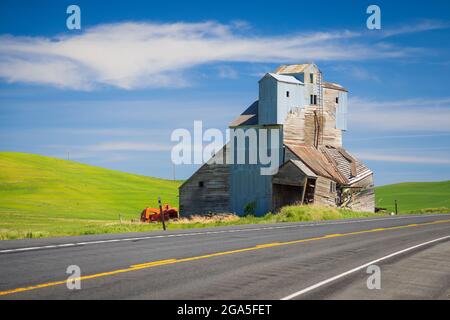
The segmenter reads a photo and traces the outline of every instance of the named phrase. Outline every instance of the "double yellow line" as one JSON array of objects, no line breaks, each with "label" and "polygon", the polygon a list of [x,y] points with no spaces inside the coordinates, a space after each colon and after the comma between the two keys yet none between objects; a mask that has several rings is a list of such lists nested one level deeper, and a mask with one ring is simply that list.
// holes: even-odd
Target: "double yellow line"
[{"label": "double yellow line", "polygon": [[[72,278],[71,281],[77,280],[81,281],[120,274],[159,266],[200,260],[239,253],[259,250],[302,243],[339,237],[386,231],[423,226],[450,222],[450,218],[446,220],[439,220],[431,222],[416,224],[412,224],[393,227],[379,228],[359,231],[340,234],[331,234],[323,236],[284,242],[278,242],[274,243],[262,244],[251,247],[234,250],[220,252],[204,255],[178,259],[171,259],[155,261],[141,264],[132,265],[127,268],[89,275],[78,277],[80,278]],[[13,289],[4,291],[0,291],[0,296],[23,292],[50,287],[66,284],[68,280],[62,280],[60,281],[50,282],[31,286]]]}]

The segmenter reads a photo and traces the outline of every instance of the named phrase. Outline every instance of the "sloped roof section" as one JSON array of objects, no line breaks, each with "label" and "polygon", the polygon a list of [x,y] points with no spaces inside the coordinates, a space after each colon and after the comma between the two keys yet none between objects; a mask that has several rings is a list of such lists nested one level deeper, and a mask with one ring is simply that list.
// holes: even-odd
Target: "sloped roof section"
[{"label": "sloped roof section", "polygon": [[342,184],[346,184],[346,179],[340,173],[337,169],[330,161],[321,150],[317,149],[313,146],[304,144],[286,144],[286,147],[298,157],[311,171],[317,175],[330,179]]},{"label": "sloped roof section", "polygon": [[350,154],[342,148],[337,148],[330,146],[320,146],[318,149],[313,146],[304,144],[285,144],[286,147],[298,157],[301,162],[305,165],[315,174],[335,181],[344,185],[350,185],[357,182],[373,173],[370,169],[365,166],[362,162]]},{"label": "sloped roof section", "polygon": [[302,85],[304,83],[292,76],[277,74],[272,73],[268,73],[268,75],[272,76],[274,78],[278,81],[287,83],[296,84]]},{"label": "sloped roof section", "polygon": [[234,127],[250,125],[257,125],[258,123],[258,101],[256,101],[251,105],[235,119],[229,124],[229,127]]},{"label": "sloped roof section", "polygon": [[330,82],[323,82],[323,87],[326,88],[340,91],[347,92],[348,92],[348,90],[342,86],[338,84]]},{"label": "sloped roof section", "polygon": [[338,170],[345,178],[347,180],[347,184],[352,184],[366,177],[373,172],[367,167],[359,160],[353,156],[348,153],[345,149],[341,148],[335,148],[331,146],[324,146],[320,148],[327,156],[333,164]]},{"label": "sloped roof section", "polygon": [[305,165],[302,161],[298,160],[289,160],[298,168],[309,178],[317,178],[317,176],[314,172],[310,170],[308,166]]},{"label": "sloped roof section", "polygon": [[296,73],[300,73],[304,72],[306,68],[310,66],[312,64],[294,64],[292,65],[283,65],[277,68],[278,69],[274,72],[277,74],[285,74]]}]

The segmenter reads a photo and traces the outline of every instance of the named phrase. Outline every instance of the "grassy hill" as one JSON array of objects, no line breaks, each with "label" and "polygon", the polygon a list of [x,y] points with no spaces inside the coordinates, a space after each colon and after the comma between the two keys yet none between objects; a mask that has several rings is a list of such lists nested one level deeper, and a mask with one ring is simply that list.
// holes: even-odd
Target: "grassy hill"
[{"label": "grassy hill", "polygon": [[8,238],[13,237],[10,232],[17,232],[20,238],[22,232],[44,232],[35,236],[45,236],[46,232],[53,235],[77,234],[77,229],[93,227],[108,222],[118,222],[120,213],[125,220],[138,219],[141,211],[147,206],[157,206],[157,197],[161,196],[163,202],[178,207],[178,191],[179,181],[172,181],[131,174],[49,157],[24,153],[0,152],[0,239],[2,234],[9,233]]},{"label": "grassy hill", "polygon": [[398,203],[398,209],[400,213],[415,213],[439,211],[445,211],[446,207],[450,213],[450,181],[443,181],[441,182],[412,182],[395,184],[377,187],[375,190],[376,194],[376,206],[379,207],[386,208],[390,211],[394,211],[394,203],[396,199]]}]

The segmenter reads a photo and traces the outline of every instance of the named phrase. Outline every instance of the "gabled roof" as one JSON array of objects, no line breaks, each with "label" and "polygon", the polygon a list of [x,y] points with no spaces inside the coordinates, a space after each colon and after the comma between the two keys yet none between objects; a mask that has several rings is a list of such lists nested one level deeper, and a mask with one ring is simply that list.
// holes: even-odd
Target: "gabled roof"
[{"label": "gabled roof", "polygon": [[235,127],[247,125],[257,125],[258,123],[258,101],[256,101],[251,105],[235,119],[229,124],[229,127]]}]

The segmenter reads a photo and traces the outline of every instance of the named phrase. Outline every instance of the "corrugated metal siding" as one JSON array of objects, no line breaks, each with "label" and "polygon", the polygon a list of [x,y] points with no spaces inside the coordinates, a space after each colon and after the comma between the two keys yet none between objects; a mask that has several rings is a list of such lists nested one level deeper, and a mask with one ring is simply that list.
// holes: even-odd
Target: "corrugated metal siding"
[{"label": "corrugated metal siding", "polygon": [[[300,109],[304,108],[304,89],[303,85],[299,85],[280,82],[278,82],[277,89],[277,104],[275,107],[277,110],[277,118],[275,123],[280,124],[284,124],[286,120],[289,113],[294,109]],[[289,97],[286,96],[286,92],[289,92]]]},{"label": "corrugated metal siding", "polygon": [[277,99],[277,80],[270,76],[266,76],[260,80],[259,85],[259,92],[258,115],[258,124],[272,124],[276,123],[277,113],[276,107]]},{"label": "corrugated metal siding", "polygon": [[[260,170],[263,166],[259,162],[256,164],[237,164],[231,165],[230,182],[230,207],[232,212],[240,215],[244,214],[244,209],[246,205],[254,201],[256,202],[256,215],[263,215],[271,210],[272,194],[272,175],[262,175]],[[274,152],[278,152],[279,156],[280,165],[283,160],[282,157],[283,136],[282,131],[279,127],[280,132],[279,139],[279,148],[272,151]],[[268,135],[268,141],[267,146],[271,149],[270,139],[270,135]],[[250,150],[248,144],[246,146],[246,151]],[[251,128],[262,129],[258,127],[249,127]],[[258,144],[257,148],[259,148],[259,140]],[[246,159],[248,159],[248,155],[246,155]],[[244,129],[248,130],[249,128]]]}]

